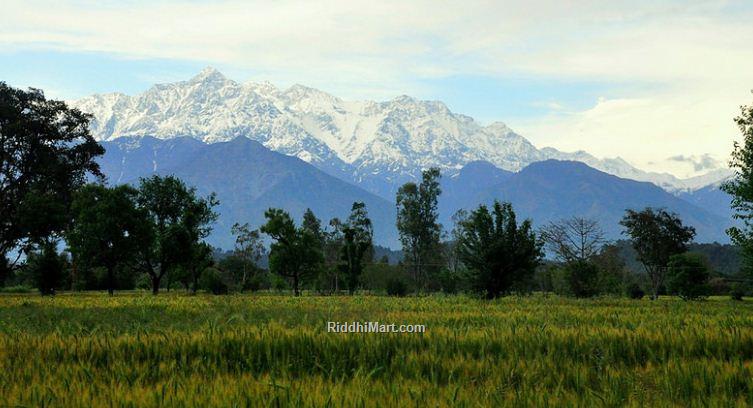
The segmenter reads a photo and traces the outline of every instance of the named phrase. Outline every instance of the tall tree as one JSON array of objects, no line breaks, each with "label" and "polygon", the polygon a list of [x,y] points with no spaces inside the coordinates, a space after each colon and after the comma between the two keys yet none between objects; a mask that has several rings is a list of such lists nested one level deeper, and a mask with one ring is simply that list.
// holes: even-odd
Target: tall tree
[{"label": "tall tree", "polygon": [[551,222],[541,230],[541,236],[549,251],[554,254],[564,265],[564,271],[572,293],[577,297],[588,297],[596,295],[600,291],[599,268],[592,262],[606,242],[604,233],[597,221],[590,219],[575,216],[556,222]]},{"label": "tall tree", "polygon": [[325,285],[329,287],[330,292],[339,293],[341,277],[339,264],[344,240],[343,232],[344,224],[339,218],[334,218],[329,221],[329,226],[324,232],[324,240],[323,253],[325,265],[323,269]]},{"label": "tall tree", "polygon": [[267,221],[259,230],[270,236],[274,241],[270,247],[269,266],[272,272],[291,280],[295,296],[300,296],[300,282],[314,275],[320,270],[323,260],[323,256],[315,235],[307,228],[298,228],[288,213],[280,209],[271,208],[264,213]]},{"label": "tall tree", "polygon": [[743,271],[749,276],[753,275],[753,105],[743,105],[741,109],[741,114],[734,119],[743,137],[742,143],[735,142],[729,165],[734,171],[734,177],[721,185],[721,189],[732,196],[731,206],[734,211],[733,218],[743,221],[742,226],[729,228],[727,232],[733,242],[740,247],[743,260]]},{"label": "tall tree", "polygon": [[343,244],[341,248],[340,268],[348,279],[348,290],[351,295],[354,293],[358,285],[360,276],[363,270],[364,262],[371,260],[373,253],[372,245],[373,235],[372,223],[368,216],[364,202],[353,202],[352,209],[348,221],[343,227]]},{"label": "tall tree", "polygon": [[453,228],[450,232],[448,241],[444,243],[443,247],[444,253],[444,258],[448,271],[454,274],[458,274],[463,266],[461,261],[458,256],[458,244],[463,233],[464,225],[468,218],[468,212],[464,209],[460,209],[451,217],[453,225]]},{"label": "tall tree", "polygon": [[438,198],[441,193],[441,189],[439,184],[440,172],[438,168],[432,168],[422,172],[422,179],[421,184],[407,183],[400,187],[396,195],[397,217],[397,226],[406,260],[413,272],[414,281],[419,289],[423,288],[426,284],[429,268],[439,266],[441,255],[440,241],[442,228],[438,221]]},{"label": "tall tree", "polygon": [[686,252],[688,245],[695,236],[695,228],[688,226],[684,226],[678,216],[663,209],[655,209],[648,207],[641,211],[628,210],[620,223],[625,229],[624,233],[631,237],[632,245],[637,254],[638,260],[642,263],[651,283],[652,291],[652,299],[656,299],[665,279],[667,266],[670,258],[674,255]]},{"label": "tall tree", "polygon": [[240,281],[240,288],[241,292],[246,288],[248,283],[249,273],[257,270],[256,266],[265,253],[265,250],[259,230],[251,229],[248,223],[242,225],[237,223],[232,226],[231,232],[236,236],[235,247],[234,251],[236,255],[242,259],[242,275]]},{"label": "tall tree", "polygon": [[324,233],[322,228],[321,221],[314,213],[309,207],[304,212],[301,227],[311,233],[320,246],[324,244]]},{"label": "tall tree", "polygon": [[487,298],[494,298],[509,291],[513,284],[532,276],[542,257],[542,244],[536,235],[529,219],[517,224],[515,213],[510,203],[502,203],[495,201],[491,211],[484,205],[473,211],[463,223],[458,245],[458,257],[472,271],[475,288],[485,294]]},{"label": "tall tree", "polygon": [[139,244],[152,241],[152,233],[146,211],[136,207],[137,190],[130,186],[124,185],[112,188],[108,188],[102,185],[91,184],[84,187],[76,194],[72,204],[72,226],[65,237],[78,269],[105,268],[107,275],[107,286],[109,294],[113,294],[116,286],[115,275],[117,269],[127,270],[136,259]]},{"label": "tall tree", "polygon": [[206,197],[198,197],[195,188],[189,187],[181,180],[173,176],[153,176],[141,179],[137,198],[138,206],[147,212],[154,239],[149,242],[142,242],[140,249],[141,267],[151,277],[153,294],[158,294],[162,278],[173,268],[184,266],[185,260],[190,259],[194,245],[209,235],[217,215],[212,209],[219,204],[213,193]]},{"label": "tall tree", "polygon": [[[0,257],[4,258],[15,249],[20,254],[54,234],[59,234],[67,226],[67,214],[74,192],[86,182],[87,173],[102,177],[95,158],[104,153],[104,149],[93,139],[88,130],[89,116],[75,109],[70,109],[63,101],[47,100],[42,91],[36,89],[22,90],[7,86],[4,82],[0,82]],[[15,265],[17,258],[9,264]]]},{"label": "tall tree", "polygon": [[566,263],[579,262],[587,262],[597,255],[606,242],[605,235],[603,231],[596,220],[579,217],[573,217],[557,222],[551,222],[541,230],[541,236],[550,252],[555,254],[559,260]]}]

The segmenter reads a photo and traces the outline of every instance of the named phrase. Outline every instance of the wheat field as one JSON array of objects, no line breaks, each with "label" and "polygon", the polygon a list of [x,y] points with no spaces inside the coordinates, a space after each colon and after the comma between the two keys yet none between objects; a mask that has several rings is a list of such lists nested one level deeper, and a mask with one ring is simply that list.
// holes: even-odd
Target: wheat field
[{"label": "wheat field", "polygon": [[[753,303],[718,298],[703,302],[685,302],[669,298],[656,301],[617,299],[575,300],[537,295],[486,301],[463,296],[439,296],[396,298],[376,296],[294,297],[270,294],[216,296],[175,294],[118,294],[114,297],[99,294],[27,295],[0,295],[0,405],[16,406],[314,406],[624,406],[753,406]],[[426,325],[426,333],[327,333],[327,321],[372,321]]]}]

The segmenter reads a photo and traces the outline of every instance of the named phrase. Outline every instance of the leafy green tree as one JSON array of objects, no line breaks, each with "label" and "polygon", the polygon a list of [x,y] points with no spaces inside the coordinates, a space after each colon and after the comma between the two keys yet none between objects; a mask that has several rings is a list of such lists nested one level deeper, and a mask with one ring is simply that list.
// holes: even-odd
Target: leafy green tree
[{"label": "leafy green tree", "polygon": [[266,223],[259,230],[268,235],[275,241],[270,247],[269,268],[273,272],[292,281],[295,296],[300,296],[300,282],[316,275],[321,268],[323,256],[315,235],[307,228],[298,228],[288,213],[280,209],[271,208],[265,212]]},{"label": "leafy green tree", "polygon": [[364,263],[371,260],[373,253],[372,245],[373,235],[372,223],[369,217],[364,203],[360,202],[353,202],[352,209],[348,221],[342,228],[343,234],[343,244],[341,248],[341,254],[339,267],[347,277],[349,293],[352,295],[356,289],[359,283],[359,278],[363,270]]},{"label": "leafy green tree", "polygon": [[150,226],[153,230],[153,240],[141,242],[140,251],[141,268],[150,276],[153,294],[158,294],[162,278],[173,268],[185,266],[186,260],[192,259],[192,252],[196,249],[195,245],[210,234],[213,222],[217,219],[217,215],[212,209],[219,204],[213,193],[206,197],[198,197],[195,188],[190,188],[181,180],[173,176],[153,176],[149,178],[142,178],[138,189],[137,202],[140,208],[147,212]]},{"label": "leafy green tree", "polygon": [[66,235],[67,243],[79,269],[104,268],[107,274],[106,284],[109,294],[113,295],[116,285],[115,273],[119,266],[124,270],[136,261],[139,247],[143,242],[151,242],[153,238],[146,211],[136,206],[137,190],[130,186],[125,185],[109,188],[102,185],[90,184],[77,191],[71,207],[72,225]]},{"label": "leafy green tree", "polygon": [[[54,235],[61,233],[67,225],[67,214],[74,192],[85,183],[87,174],[103,177],[94,158],[103,154],[104,150],[91,136],[88,129],[90,116],[75,109],[70,109],[63,101],[47,100],[42,91],[36,89],[22,90],[7,86],[4,82],[0,82],[0,257],[6,258],[13,249],[20,255]],[[18,262],[18,257],[7,263],[12,267]]]},{"label": "leafy green tree", "polygon": [[620,253],[620,249],[617,245],[611,244],[604,245],[599,253],[593,257],[592,261],[598,269],[598,292],[601,293],[616,295],[624,294],[626,292],[630,277],[625,262]]},{"label": "leafy green tree", "polygon": [[232,254],[221,259],[218,264],[218,269],[222,271],[223,278],[225,280],[229,290],[233,291],[258,290],[260,281],[264,279],[261,275],[264,271],[251,261],[233,252]]},{"label": "leafy green tree", "polygon": [[511,204],[495,202],[491,211],[484,205],[473,211],[463,223],[458,245],[458,254],[461,261],[471,270],[475,289],[485,293],[487,298],[494,298],[509,291],[513,284],[532,276],[543,257],[542,244],[533,230],[530,219],[518,224]]},{"label": "leafy green tree", "polygon": [[241,263],[242,273],[240,277],[240,290],[243,291],[247,287],[250,275],[258,270],[257,264],[265,254],[265,248],[261,236],[260,231],[255,229],[253,230],[250,228],[248,222],[242,225],[235,223],[231,230],[236,237],[234,253],[244,261]]},{"label": "leafy green tree", "polygon": [[407,183],[400,187],[396,196],[397,218],[396,223],[403,248],[405,259],[412,269],[414,280],[418,289],[425,288],[431,269],[437,269],[441,256],[441,247],[440,242],[442,227],[438,222],[438,198],[441,193],[441,189],[439,184],[440,172],[438,168],[432,168],[422,172],[422,179],[421,184]]},{"label": "leafy green tree", "polygon": [[648,207],[641,211],[628,210],[620,223],[625,229],[623,233],[629,235],[638,258],[646,271],[651,285],[652,299],[658,298],[659,290],[664,283],[667,265],[671,256],[686,252],[688,245],[695,236],[695,228],[688,226],[684,226],[678,216],[663,209],[655,209]]},{"label": "leafy green tree", "polygon": [[685,300],[695,300],[704,298],[709,295],[711,289],[709,285],[710,273],[710,268],[707,260],[703,255],[695,253],[674,254],[670,259],[668,265],[668,273],[667,286],[669,291],[678,295]]},{"label": "leafy green tree", "polygon": [[304,212],[301,224],[302,228],[310,232],[314,237],[321,247],[324,243],[324,234],[321,223],[321,220],[317,218],[313,211],[309,207]]},{"label": "leafy green tree", "polygon": [[742,221],[742,226],[729,228],[727,232],[733,243],[740,247],[742,256],[744,273],[749,276],[753,276],[753,105],[743,105],[741,109],[741,114],[734,119],[743,137],[742,143],[735,142],[729,165],[734,171],[734,177],[721,185],[721,189],[732,196],[731,206],[734,211],[733,218]]}]

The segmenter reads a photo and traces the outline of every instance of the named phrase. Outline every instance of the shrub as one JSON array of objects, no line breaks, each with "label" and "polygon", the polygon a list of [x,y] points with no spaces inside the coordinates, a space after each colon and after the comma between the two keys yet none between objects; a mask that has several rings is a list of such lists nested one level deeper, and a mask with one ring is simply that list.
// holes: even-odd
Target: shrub
[{"label": "shrub", "polygon": [[745,295],[745,291],[742,285],[738,283],[734,283],[736,284],[731,285],[730,292],[730,296],[732,300],[740,301],[742,300],[744,295]]},{"label": "shrub", "polygon": [[202,289],[209,291],[215,295],[226,294],[228,293],[228,286],[223,280],[218,270],[214,268],[208,268],[203,271],[199,281],[199,284]]},{"label": "shrub", "polygon": [[390,278],[386,283],[386,290],[388,295],[401,297],[406,295],[408,291],[408,287],[404,280],[397,278]]},{"label": "shrub", "polygon": [[243,290],[257,291],[266,288],[270,288],[270,283],[269,274],[265,271],[259,270],[253,275],[248,279],[246,286]]},{"label": "shrub", "polygon": [[147,290],[151,290],[152,286],[151,278],[147,274],[143,273],[145,274],[140,274],[137,278],[135,283],[135,287],[136,289]]},{"label": "shrub", "polygon": [[437,280],[441,289],[441,291],[447,294],[454,294],[458,292],[462,283],[463,279],[463,274],[457,271],[453,271],[449,269],[443,269],[438,273]]},{"label": "shrub", "polygon": [[552,289],[555,294],[562,296],[573,296],[572,291],[570,286],[568,273],[566,269],[560,266],[556,266],[551,268],[551,279]]},{"label": "shrub", "polygon": [[685,300],[695,300],[705,298],[710,292],[710,288],[708,283],[710,275],[709,265],[703,255],[694,253],[677,254],[671,257],[668,266],[668,270],[667,289],[676,294]]},{"label": "shrub", "polygon": [[709,280],[708,283],[710,290],[711,295],[726,295],[730,293],[731,288],[727,281],[723,278],[719,277],[716,277]]},{"label": "shrub", "polygon": [[574,262],[565,266],[565,272],[567,280],[569,284],[571,293],[576,297],[582,298],[595,296],[598,292],[598,286],[599,270],[595,265],[589,262]]},{"label": "shrub", "polygon": [[290,289],[290,285],[288,283],[286,279],[276,274],[272,274],[271,277],[271,287],[278,292],[281,292],[285,290]]},{"label": "shrub", "polygon": [[26,285],[13,285],[15,286],[11,286],[0,288],[0,293],[18,293],[16,294],[25,293],[30,293],[33,289],[30,287]]},{"label": "shrub", "polygon": [[56,248],[56,243],[52,242],[48,242],[43,244],[40,250],[31,254],[30,255],[26,265],[27,271],[29,275],[34,277],[37,287],[42,295],[54,295],[56,290],[61,288],[65,269],[65,258],[57,253]]},{"label": "shrub", "polygon": [[638,283],[633,283],[628,286],[627,290],[627,294],[629,298],[634,299],[641,299],[645,296],[645,292],[644,291]]}]

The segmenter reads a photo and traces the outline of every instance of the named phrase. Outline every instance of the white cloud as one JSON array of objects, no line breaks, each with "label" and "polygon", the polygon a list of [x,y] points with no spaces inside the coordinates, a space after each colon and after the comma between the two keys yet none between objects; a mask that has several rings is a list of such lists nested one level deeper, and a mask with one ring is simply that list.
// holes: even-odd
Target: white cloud
[{"label": "white cloud", "polygon": [[666,160],[668,156],[681,152],[688,155],[699,155],[708,154],[724,163],[732,148],[732,142],[739,134],[732,120],[738,110],[737,101],[750,99],[750,93],[743,88],[700,91],[696,89],[678,92],[666,92],[638,98],[612,99],[601,99],[591,108],[577,113],[557,114],[513,124],[519,131],[541,145],[553,146],[567,151],[583,149],[602,157],[620,156],[645,169],[657,171],[668,171],[681,176],[690,171]]}]

